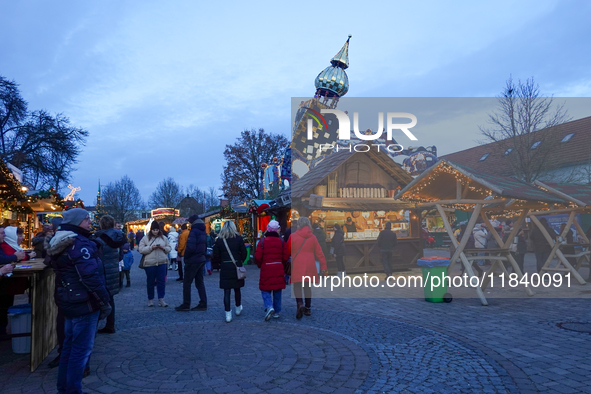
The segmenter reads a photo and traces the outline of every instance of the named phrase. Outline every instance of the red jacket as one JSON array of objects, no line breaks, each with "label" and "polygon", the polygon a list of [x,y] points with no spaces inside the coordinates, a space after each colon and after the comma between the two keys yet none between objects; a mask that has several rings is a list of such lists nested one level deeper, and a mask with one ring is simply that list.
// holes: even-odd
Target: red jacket
[{"label": "red jacket", "polygon": [[258,267],[261,268],[259,284],[260,291],[268,291],[285,289],[285,273],[283,264],[286,260],[284,258],[284,250],[286,245],[277,232],[267,232],[266,236],[260,241],[256,249],[255,256],[255,261]]},{"label": "red jacket", "polygon": [[291,282],[294,283],[302,282],[302,276],[309,276],[312,280],[319,279],[315,262],[319,260],[321,270],[326,270],[327,268],[325,257],[319,244],[311,229],[307,226],[299,229],[294,233],[292,233],[288,241],[284,256],[286,260],[291,256],[292,258],[292,271]]}]

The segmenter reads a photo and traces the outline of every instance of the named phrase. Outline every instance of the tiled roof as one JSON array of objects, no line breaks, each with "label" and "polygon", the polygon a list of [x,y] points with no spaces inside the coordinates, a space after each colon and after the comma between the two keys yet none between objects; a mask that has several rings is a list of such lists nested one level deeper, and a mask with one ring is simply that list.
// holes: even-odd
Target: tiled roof
[{"label": "tiled roof", "polygon": [[[429,185],[421,189],[421,195],[427,200],[456,200],[456,189],[454,175],[444,171],[440,171],[441,167],[448,166],[459,172],[468,178],[474,183],[500,197],[538,202],[565,204],[564,200],[550,193],[511,177],[498,176],[475,170],[466,166],[461,165],[445,159],[441,159],[438,163],[424,172],[405,188],[398,193],[396,198],[404,199],[411,195],[414,188],[423,183],[428,181]],[[473,194],[476,192],[471,192],[464,198],[469,199],[479,199],[478,194]]]},{"label": "tiled roof", "polygon": [[[546,159],[549,167],[558,168],[588,162],[591,158],[591,116],[568,122],[554,128],[544,129],[533,133],[529,136],[520,136],[516,138],[529,138],[532,144],[538,140],[543,140],[542,144],[547,143],[555,143],[555,148],[551,150]],[[518,152],[512,152],[505,156],[506,147],[514,145],[505,140],[477,146],[472,148],[446,155],[440,157],[459,164],[467,166],[477,171],[509,176],[513,175],[508,156]],[[544,133],[553,133],[552,142],[544,141]],[[569,134],[575,134],[566,143],[559,142]],[[490,154],[484,160],[479,161],[486,153]]]}]

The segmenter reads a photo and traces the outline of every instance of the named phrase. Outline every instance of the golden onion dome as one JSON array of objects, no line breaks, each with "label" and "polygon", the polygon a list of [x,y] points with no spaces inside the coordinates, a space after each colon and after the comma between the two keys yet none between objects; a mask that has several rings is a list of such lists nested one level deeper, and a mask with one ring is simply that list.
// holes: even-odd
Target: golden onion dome
[{"label": "golden onion dome", "polygon": [[349,91],[349,84],[347,75],[345,69],[349,67],[348,51],[351,35],[349,35],[347,41],[336,55],[331,60],[331,65],[323,70],[315,79],[316,95],[320,97],[342,97]]}]

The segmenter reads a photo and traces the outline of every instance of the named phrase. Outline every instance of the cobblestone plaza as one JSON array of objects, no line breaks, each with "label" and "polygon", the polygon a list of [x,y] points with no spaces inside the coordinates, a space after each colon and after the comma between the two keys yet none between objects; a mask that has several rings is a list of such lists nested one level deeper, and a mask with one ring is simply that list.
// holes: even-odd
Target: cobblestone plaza
[{"label": "cobblestone plaza", "polygon": [[[315,299],[312,304],[313,316],[295,320],[295,301],[284,292],[284,310],[280,318],[265,323],[258,283],[258,268],[249,265],[246,286],[243,290],[244,311],[229,324],[224,321],[222,292],[218,287],[218,273],[205,277],[209,303],[207,312],[176,312],[173,307],[182,303],[182,284],[175,281],[177,273],[169,270],[166,298],[171,307],[147,307],[144,272],[135,265],[132,270],[132,285],[116,296],[117,314],[115,335],[97,335],[91,362],[91,375],[84,379],[85,390],[90,393],[397,393],[591,393],[591,345],[589,334],[561,329],[559,323],[572,321],[591,322],[588,299],[551,299],[545,298],[493,299],[487,307],[481,306],[478,299],[457,299],[448,304],[433,304],[420,299]],[[28,355],[12,355],[9,342],[2,342],[0,393],[55,393],[57,369],[49,369],[47,365],[56,355],[55,350],[35,372],[29,372]]]}]

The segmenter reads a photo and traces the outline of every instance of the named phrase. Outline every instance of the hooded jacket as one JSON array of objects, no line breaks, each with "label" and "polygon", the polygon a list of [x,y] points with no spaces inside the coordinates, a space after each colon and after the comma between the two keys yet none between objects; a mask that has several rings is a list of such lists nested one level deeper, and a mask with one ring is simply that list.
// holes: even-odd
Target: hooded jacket
[{"label": "hooded jacket", "polygon": [[57,299],[66,317],[71,318],[82,316],[97,311],[103,306],[109,304],[111,297],[105,285],[103,266],[99,256],[97,244],[90,237],[90,233],[82,228],[68,224],[62,224],[59,231],[51,238],[47,252],[51,257],[52,265],[56,273]]},{"label": "hooded jacket", "polygon": [[205,225],[202,220],[198,219],[192,223],[191,229],[187,239],[186,245],[184,251],[184,264],[197,264],[206,262],[207,242],[207,235],[205,229]]},{"label": "hooded jacket", "polygon": [[[139,253],[145,255],[144,264],[145,267],[156,266],[164,264],[168,264],[168,254],[171,249],[169,245],[167,237],[160,235],[151,239],[150,240],[150,236],[144,236],[141,241],[138,247]],[[151,248],[155,245],[160,245],[162,248],[153,249]]]},{"label": "hooded jacket", "polygon": [[284,251],[284,257],[286,261],[292,256],[292,270],[291,281],[295,283],[303,281],[301,277],[307,276],[315,280],[319,279],[315,262],[319,260],[321,269],[326,271],[327,267],[325,257],[319,244],[310,227],[305,226],[292,233]]},{"label": "hooded jacket", "polygon": [[119,269],[120,253],[119,248],[126,243],[126,239],[124,235],[121,231],[114,228],[103,230],[99,230],[94,234],[94,238],[99,246],[99,255],[103,263],[107,288],[112,296],[113,296],[119,293]]},{"label": "hooded jacket", "polygon": [[475,243],[475,247],[479,249],[486,248],[487,240],[487,234],[485,230],[483,230],[481,224],[476,224],[474,228],[473,233]]},{"label": "hooded jacket", "polygon": [[184,255],[185,250],[187,241],[190,231],[189,229],[184,229],[179,236],[178,245],[178,255],[181,257],[185,256]]},{"label": "hooded jacket", "polygon": [[179,234],[173,229],[175,228],[171,228],[171,232],[170,230],[168,234],[168,239],[171,250],[168,257],[172,259],[176,259],[178,255],[178,253],[176,249],[178,244]]},{"label": "hooded jacket", "polygon": [[257,246],[255,254],[255,261],[258,267],[261,269],[259,283],[259,289],[262,291],[268,291],[285,289],[285,285],[284,256],[285,243],[278,233],[268,231],[264,237]]}]

